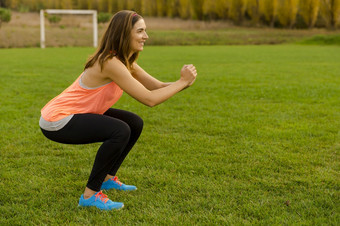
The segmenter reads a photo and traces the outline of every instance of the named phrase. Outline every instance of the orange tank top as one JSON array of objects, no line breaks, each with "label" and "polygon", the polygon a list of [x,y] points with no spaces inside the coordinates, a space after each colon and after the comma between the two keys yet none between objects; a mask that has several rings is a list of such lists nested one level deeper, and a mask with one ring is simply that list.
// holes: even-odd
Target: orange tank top
[{"label": "orange tank top", "polygon": [[71,86],[70,86],[59,95],[54,98],[50,101],[42,108],[41,113],[42,117],[47,121],[51,121],[51,122],[60,120],[70,115],[77,114],[89,113],[98,114],[102,114],[106,112],[109,108],[117,102],[122,95],[123,91],[118,85],[113,82],[107,84],[97,88],[91,89],[83,88],[80,84],[80,80],[83,72]]}]

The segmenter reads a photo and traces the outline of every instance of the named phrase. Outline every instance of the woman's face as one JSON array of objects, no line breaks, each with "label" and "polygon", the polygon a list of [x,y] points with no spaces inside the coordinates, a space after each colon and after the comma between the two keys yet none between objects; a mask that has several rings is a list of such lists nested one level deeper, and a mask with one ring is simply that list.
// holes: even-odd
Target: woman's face
[{"label": "woman's face", "polygon": [[132,52],[135,52],[142,51],[144,46],[145,41],[148,39],[148,36],[146,32],[146,27],[145,23],[143,19],[141,19],[137,21],[133,27],[131,33],[131,39],[130,44]]}]

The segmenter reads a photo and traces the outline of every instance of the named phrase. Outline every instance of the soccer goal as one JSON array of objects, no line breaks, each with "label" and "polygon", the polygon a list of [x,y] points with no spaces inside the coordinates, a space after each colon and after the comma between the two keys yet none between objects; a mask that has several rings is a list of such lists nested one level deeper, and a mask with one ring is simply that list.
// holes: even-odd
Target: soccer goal
[{"label": "soccer goal", "polygon": [[50,14],[69,14],[88,15],[92,15],[93,17],[93,46],[96,47],[97,47],[98,41],[98,32],[97,15],[97,11],[95,10],[69,10],[51,9],[47,9],[45,10],[40,10],[40,46],[41,48],[45,48],[46,47],[45,42],[45,20],[44,15],[45,13]]}]

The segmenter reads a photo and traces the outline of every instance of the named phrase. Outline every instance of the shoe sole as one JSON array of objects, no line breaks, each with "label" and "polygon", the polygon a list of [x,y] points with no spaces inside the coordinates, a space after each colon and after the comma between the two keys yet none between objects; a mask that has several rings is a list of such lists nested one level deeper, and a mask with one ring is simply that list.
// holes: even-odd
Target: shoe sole
[{"label": "shoe sole", "polygon": [[137,189],[138,188],[134,189],[126,190],[122,189],[108,188],[110,189],[101,188],[101,190],[106,190],[106,191],[110,190],[123,191],[136,191]]},{"label": "shoe sole", "polygon": [[101,209],[95,206],[82,206],[78,204],[78,206],[76,207],[81,208],[89,208],[94,207],[100,210],[105,211],[117,210],[117,211],[123,208],[124,206],[123,204],[123,206],[119,208],[107,209]]}]

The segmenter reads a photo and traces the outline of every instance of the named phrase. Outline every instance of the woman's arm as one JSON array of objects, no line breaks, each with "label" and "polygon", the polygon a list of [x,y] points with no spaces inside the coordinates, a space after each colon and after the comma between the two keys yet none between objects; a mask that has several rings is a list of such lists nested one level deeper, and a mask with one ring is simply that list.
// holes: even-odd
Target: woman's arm
[{"label": "woman's arm", "polygon": [[137,80],[145,87],[150,90],[153,90],[165,87],[171,84],[172,83],[165,83],[158,80],[149,74],[145,71],[136,63],[134,63],[133,66],[133,70],[131,73],[133,77]]},{"label": "woman's arm", "polygon": [[[135,99],[144,104],[151,107],[155,106],[165,101],[186,87],[195,79],[197,74],[194,66],[190,65],[184,66],[181,71],[181,78],[175,82],[171,83],[170,85],[152,90],[147,89],[143,84],[133,77],[126,67],[118,59],[114,58],[112,60],[108,61],[104,68],[103,72],[104,76],[109,78],[115,82],[118,86]],[[153,82],[147,82],[149,85]]]}]

